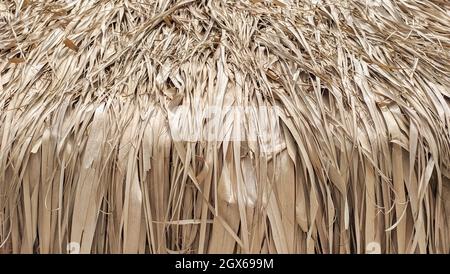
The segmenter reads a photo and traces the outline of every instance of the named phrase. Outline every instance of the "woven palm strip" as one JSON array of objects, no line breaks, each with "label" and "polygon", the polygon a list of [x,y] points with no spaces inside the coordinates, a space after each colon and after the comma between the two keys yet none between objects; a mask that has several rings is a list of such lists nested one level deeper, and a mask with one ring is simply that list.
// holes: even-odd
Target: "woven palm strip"
[{"label": "woven palm strip", "polygon": [[[71,1],[6,0],[0,2],[0,253],[217,253],[442,253],[450,251],[448,218],[450,174],[450,2],[445,0],[414,1],[370,0],[248,0],[236,1],[214,0],[91,0]],[[212,114],[203,110],[216,109]]]}]

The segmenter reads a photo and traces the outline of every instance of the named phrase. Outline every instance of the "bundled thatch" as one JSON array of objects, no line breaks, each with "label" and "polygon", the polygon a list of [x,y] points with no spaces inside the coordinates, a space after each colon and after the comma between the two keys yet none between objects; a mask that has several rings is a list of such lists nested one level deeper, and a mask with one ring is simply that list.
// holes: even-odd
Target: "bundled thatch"
[{"label": "bundled thatch", "polygon": [[0,6],[0,252],[66,253],[68,247],[73,251],[99,253],[232,253],[360,253],[378,251],[389,253],[441,253],[450,251],[449,223],[445,209],[450,183],[450,2],[445,0],[414,1],[410,0],[229,0],[85,0],[75,1],[1,0]]}]

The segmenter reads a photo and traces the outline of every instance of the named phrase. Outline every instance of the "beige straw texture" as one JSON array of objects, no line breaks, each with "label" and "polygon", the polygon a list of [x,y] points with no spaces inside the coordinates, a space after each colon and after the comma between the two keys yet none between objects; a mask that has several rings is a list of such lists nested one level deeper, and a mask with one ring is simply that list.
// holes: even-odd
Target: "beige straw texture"
[{"label": "beige straw texture", "polygon": [[450,208],[450,2],[445,0],[137,0],[1,0],[0,5],[0,253],[374,253],[450,253],[449,215]]}]

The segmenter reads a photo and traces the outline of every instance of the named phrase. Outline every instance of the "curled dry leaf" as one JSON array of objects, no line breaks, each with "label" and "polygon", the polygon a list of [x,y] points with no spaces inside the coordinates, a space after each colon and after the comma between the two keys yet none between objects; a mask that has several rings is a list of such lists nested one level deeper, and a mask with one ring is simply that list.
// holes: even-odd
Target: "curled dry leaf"
[{"label": "curled dry leaf", "polygon": [[12,57],[14,58],[10,58],[9,61],[8,59],[9,63],[14,64],[19,64],[25,62],[25,59],[21,57]]},{"label": "curled dry leaf", "polygon": [[275,81],[279,79],[279,78],[273,70],[269,69],[266,71],[266,75],[271,79]]},{"label": "curled dry leaf", "polygon": [[71,40],[67,38],[66,37],[63,42],[66,47],[76,52],[80,51],[79,50],[79,47]]},{"label": "curled dry leaf", "polygon": [[166,24],[170,27],[172,26],[173,20],[171,16],[169,15],[170,16],[165,16],[164,19],[163,19]]}]

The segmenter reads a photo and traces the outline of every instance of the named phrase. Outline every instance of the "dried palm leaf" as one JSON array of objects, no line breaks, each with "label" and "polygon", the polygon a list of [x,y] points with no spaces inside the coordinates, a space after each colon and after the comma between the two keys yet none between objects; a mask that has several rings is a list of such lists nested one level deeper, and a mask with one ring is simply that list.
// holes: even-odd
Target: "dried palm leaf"
[{"label": "dried palm leaf", "polygon": [[450,249],[449,225],[450,199],[450,2],[442,0],[419,1],[293,0],[215,0],[19,1],[5,0],[0,3],[0,253],[372,253],[448,253]]}]

